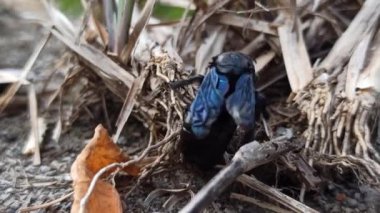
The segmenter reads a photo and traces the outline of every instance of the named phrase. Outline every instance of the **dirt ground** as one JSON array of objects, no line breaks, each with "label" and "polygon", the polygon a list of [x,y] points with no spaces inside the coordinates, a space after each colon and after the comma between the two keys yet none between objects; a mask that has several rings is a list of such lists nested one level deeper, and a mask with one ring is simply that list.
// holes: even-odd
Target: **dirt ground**
[{"label": "dirt ground", "polygon": [[[23,207],[32,206],[48,202],[64,196],[72,191],[71,185],[70,168],[77,155],[84,146],[86,139],[91,138],[95,127],[99,121],[87,118],[80,119],[63,135],[58,143],[46,139],[41,147],[42,165],[34,166],[32,162],[32,157],[21,154],[22,149],[30,128],[26,104],[14,108],[8,109],[0,117],[0,212],[16,212]],[[126,183],[117,186],[122,198],[124,209],[128,212],[165,212],[169,210],[162,207],[171,193],[163,194],[154,199],[149,206],[144,201],[151,192],[157,189],[180,189],[187,185],[195,192],[211,178],[214,172],[204,173],[182,164],[178,164],[157,175],[153,175],[142,182],[132,193],[127,196],[130,187],[136,184],[136,180],[125,177],[118,177],[118,183]],[[378,212],[380,208],[380,193],[367,186],[358,187],[356,183],[348,183],[345,179],[337,183],[325,182],[319,191],[308,193],[306,197],[308,205],[323,212]],[[42,28],[19,19],[17,16],[4,9],[0,9],[0,68],[21,68],[31,53],[36,42],[43,32]],[[120,146],[130,152],[145,146],[146,140],[143,126],[132,120],[126,126]],[[238,201],[229,199],[229,193],[225,193],[207,209],[211,212],[269,212],[254,206]],[[52,43],[46,50],[29,77],[33,81],[42,80],[44,68],[48,67],[52,60],[62,54],[63,48],[60,44]],[[72,199],[68,198],[48,208],[36,212],[70,212]],[[263,180],[267,176],[273,176],[264,182],[269,182],[273,177],[278,175],[274,166],[258,167],[253,173],[268,173],[262,177]],[[227,191],[240,192],[247,195],[264,199],[260,194],[236,184]],[[299,188],[287,186],[278,187],[283,192],[297,199],[299,194]],[[183,200],[170,211],[174,212],[189,199],[189,194],[177,195]],[[25,94],[25,89],[21,89],[19,94]],[[321,176],[324,176],[323,171],[319,171]]]}]

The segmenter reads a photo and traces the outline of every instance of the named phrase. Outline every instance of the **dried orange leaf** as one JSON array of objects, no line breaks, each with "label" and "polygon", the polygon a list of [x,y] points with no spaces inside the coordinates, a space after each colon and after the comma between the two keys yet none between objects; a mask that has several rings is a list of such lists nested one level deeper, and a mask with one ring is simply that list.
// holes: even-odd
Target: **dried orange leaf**
[{"label": "dried orange leaf", "polygon": [[[128,161],[129,157],[121,152],[123,151],[112,141],[107,131],[102,125],[97,125],[94,136],[78,156],[71,167],[71,175],[73,179],[74,197],[74,201],[71,212],[79,212],[80,202],[82,198],[86,193],[93,177],[98,171],[109,164]],[[118,192],[116,190],[112,185],[104,181],[99,180],[91,194],[86,206],[87,212],[122,212],[121,204]],[[125,168],[125,171],[132,175],[137,176],[140,172],[140,167],[133,165]],[[109,175],[112,171],[108,171]]]},{"label": "dried orange leaf", "polygon": [[[86,206],[86,212],[97,213],[109,212],[116,213],[123,212],[121,203],[119,195],[116,189],[110,184],[106,182],[102,181],[98,181],[94,189],[91,194]],[[87,181],[74,183],[74,201],[71,209],[71,213],[78,213],[80,208],[80,201],[85,194],[90,184],[91,180]]]}]

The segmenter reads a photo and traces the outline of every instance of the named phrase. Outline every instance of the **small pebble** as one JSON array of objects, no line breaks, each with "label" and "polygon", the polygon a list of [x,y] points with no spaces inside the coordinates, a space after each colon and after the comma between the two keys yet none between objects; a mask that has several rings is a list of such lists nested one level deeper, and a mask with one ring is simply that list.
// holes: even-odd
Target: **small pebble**
[{"label": "small pebble", "polygon": [[361,203],[358,205],[358,209],[361,211],[363,211],[367,210],[367,206],[365,204]]},{"label": "small pebble", "polygon": [[9,188],[5,190],[5,193],[11,193],[15,190],[13,188]]},{"label": "small pebble", "polygon": [[9,205],[9,208],[13,208],[16,209],[20,206],[19,205],[17,202],[13,202],[13,203]]},{"label": "small pebble", "polygon": [[357,200],[361,200],[361,194],[358,192],[357,191],[354,195],[354,198]]},{"label": "small pebble", "polygon": [[350,213],[354,212],[354,210],[350,208],[346,207],[342,207],[342,212],[346,213]]},{"label": "small pebble", "polygon": [[42,174],[46,173],[52,169],[50,167],[45,165],[41,165],[39,169],[40,173],[44,173]]},{"label": "small pebble", "polygon": [[327,188],[327,189],[331,191],[337,188],[336,187],[334,184],[330,183],[328,183]]},{"label": "small pebble", "polygon": [[358,206],[358,201],[354,199],[348,197],[348,199],[347,197],[344,203],[349,207],[352,208],[354,208]]},{"label": "small pebble", "polygon": [[11,195],[8,193],[1,193],[0,197],[0,201],[4,201]]},{"label": "small pebble", "polygon": [[335,197],[336,200],[340,202],[342,202],[346,200],[347,198],[346,194],[344,193],[337,193]]},{"label": "small pebble", "polygon": [[336,205],[335,204],[331,210],[331,213],[340,213],[341,211],[340,206]]}]

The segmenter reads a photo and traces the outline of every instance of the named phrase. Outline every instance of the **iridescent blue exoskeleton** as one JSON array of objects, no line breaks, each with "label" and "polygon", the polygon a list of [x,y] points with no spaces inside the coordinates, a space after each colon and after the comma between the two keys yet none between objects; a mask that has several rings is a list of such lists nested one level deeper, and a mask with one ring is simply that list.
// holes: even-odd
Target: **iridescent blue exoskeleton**
[{"label": "iridescent blue exoskeleton", "polygon": [[210,63],[208,72],[204,77],[198,92],[185,117],[184,125],[184,129],[181,136],[183,145],[183,151],[185,158],[198,164],[204,167],[209,167],[221,161],[224,152],[235,131],[237,126],[243,129],[252,130],[254,126],[255,118],[255,113],[256,93],[254,85],[254,66],[250,57],[238,52],[225,52],[213,58],[213,61]]}]

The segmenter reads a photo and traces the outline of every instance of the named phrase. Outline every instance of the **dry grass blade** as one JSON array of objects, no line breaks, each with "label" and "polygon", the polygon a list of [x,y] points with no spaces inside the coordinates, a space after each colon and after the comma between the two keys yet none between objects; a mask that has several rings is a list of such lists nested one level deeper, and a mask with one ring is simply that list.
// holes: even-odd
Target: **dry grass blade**
[{"label": "dry grass blade", "polygon": [[[101,52],[93,47],[86,45],[87,44],[76,45],[73,40],[64,36],[55,30],[52,30],[52,34],[65,44],[68,47],[77,54],[78,54],[81,59],[101,77],[105,80],[106,84],[110,80],[115,82],[121,81],[123,85],[129,88],[131,87],[135,77],[122,68]],[[123,90],[117,83],[111,84],[107,84],[107,85],[111,91],[120,96],[120,92],[117,91]]]},{"label": "dry grass blade", "polygon": [[123,63],[128,63],[130,56],[135,45],[141,33],[145,27],[148,22],[154,7],[156,0],[148,0],[145,4],[143,10],[142,10],[140,19],[137,22],[132,33],[131,33],[129,37],[128,44],[124,47],[120,57]]},{"label": "dry grass blade", "polygon": [[53,25],[54,26],[63,34],[66,36],[73,38],[75,35],[75,28],[74,26],[68,18],[60,11],[52,6],[48,1],[49,0],[42,0],[43,5],[44,3],[45,8],[49,15]]},{"label": "dry grass blade", "polygon": [[29,100],[29,111],[31,123],[31,128],[33,133],[34,143],[34,155],[33,164],[36,165],[40,165],[41,163],[41,159],[39,146],[40,136],[40,129],[38,123],[38,110],[36,92],[33,84],[32,83],[29,87],[29,92],[28,96]]},{"label": "dry grass blade", "polygon": [[[79,43],[82,36],[89,24],[87,24],[94,21],[90,18],[92,18],[91,9],[90,9],[92,5],[90,2],[88,7],[88,5],[83,3],[84,11],[84,12],[81,25],[80,24],[80,28],[77,34],[76,33],[75,42],[77,44]],[[100,36],[101,38],[103,37],[101,36]]]},{"label": "dry grass blade", "polygon": [[[293,27],[289,21],[283,25],[278,28],[280,42],[281,44],[282,54],[284,59],[286,70],[293,93],[302,89],[309,84],[313,77],[313,73],[310,61],[305,42],[304,41],[300,27],[294,31],[292,29]],[[299,19],[297,26],[301,26]]]},{"label": "dry grass blade", "polygon": [[6,108],[20,87],[24,82],[24,78],[25,80],[27,75],[30,72],[39,55],[43,49],[50,38],[50,33],[38,43],[34,51],[26,63],[23,68],[23,72],[21,74],[19,81],[11,85],[6,91],[0,98],[0,113]]},{"label": "dry grass blade", "polygon": [[176,28],[174,28],[173,36],[172,40],[171,44],[172,43],[174,49],[177,49],[179,38],[179,37],[181,34],[181,29],[185,27],[186,27],[186,19],[188,16],[190,11],[191,3],[192,2],[189,2],[187,7],[185,7],[185,9],[184,13],[183,13],[179,23]]},{"label": "dry grass blade", "polygon": [[[62,120],[61,116],[58,116],[58,121],[56,123],[52,133],[51,140],[57,143],[58,143],[62,133]],[[58,110],[61,111],[61,110],[62,109]],[[59,114],[61,114],[60,111]]]},{"label": "dry grass blade", "polygon": [[338,40],[335,44],[333,48],[328,55],[324,60],[319,67],[330,71],[335,68],[346,63],[359,42],[368,31],[376,27],[378,21],[380,16],[380,1],[376,0],[369,0],[365,1],[363,6],[352,22],[348,28]]},{"label": "dry grass blade", "polygon": [[113,137],[113,141],[116,143],[122,130],[130,115],[136,102],[136,97],[140,92],[144,84],[146,78],[148,74],[148,70],[145,70],[134,82],[128,93],[126,98],[125,99],[124,103],[117,120],[116,124],[117,130],[114,136]]},{"label": "dry grass blade", "polygon": [[116,54],[119,56],[123,49],[126,44],[128,43],[129,39],[129,35],[132,18],[133,11],[135,3],[135,0],[126,0],[125,3],[124,8],[122,12],[122,16],[121,20],[118,25],[117,30],[117,34],[115,40],[115,45],[114,49]]},{"label": "dry grass blade", "polygon": [[347,96],[348,100],[352,101],[355,97],[356,90],[357,86],[357,82],[360,74],[366,64],[367,53],[369,48],[369,46],[373,37],[373,33],[368,33],[365,37],[358,45],[353,53],[352,57],[351,57],[347,67],[347,76],[346,83],[345,92]]},{"label": "dry grass blade", "polygon": [[[80,40],[80,36],[85,32],[85,37],[88,42],[94,42],[96,39],[95,35],[98,35],[100,39],[99,40],[100,44],[105,48],[108,43],[112,42],[108,40],[112,38],[110,38],[110,34],[114,33],[112,32],[108,32],[107,28],[108,27],[103,25],[103,20],[101,16],[100,18],[99,11],[103,10],[99,8],[101,8],[105,9],[106,6],[102,7],[101,2],[99,1],[82,1],[82,5],[84,9],[84,16],[82,20],[82,24],[76,39],[76,44],[78,44]],[[114,2],[112,1],[106,1],[109,2]],[[106,25],[108,20],[107,19],[106,21]],[[109,18],[105,17],[105,19]]]},{"label": "dry grass blade", "polygon": [[277,33],[275,29],[269,22],[251,19],[250,18],[246,18],[232,14],[223,14],[221,15],[214,15],[214,16],[210,18],[210,20],[216,23],[244,28],[244,29],[248,29],[259,32],[271,35],[277,35]]},{"label": "dry grass blade", "polygon": [[[15,83],[19,81],[23,70],[22,69],[18,69],[4,68],[5,69],[0,69],[0,84],[4,84]],[[23,82],[26,83],[28,82]]]},{"label": "dry grass blade", "polygon": [[292,29],[292,31],[298,31],[298,27],[300,26],[297,20],[299,19],[297,15],[297,4],[296,0],[290,0],[291,14],[293,19],[292,20],[293,24]]},{"label": "dry grass blade", "polygon": [[373,45],[372,44],[370,49],[374,51],[370,51],[369,58],[367,59],[369,62],[368,64],[360,75],[357,84],[357,88],[363,89],[367,88],[371,88],[378,92],[380,92],[380,60],[378,60],[380,57],[380,34],[379,29],[374,40]]},{"label": "dry grass blade", "polygon": [[224,46],[227,33],[227,31],[225,27],[219,26],[211,32],[209,37],[203,41],[197,51],[195,61],[195,66],[197,74],[205,75],[206,69],[213,56],[220,54],[223,50],[223,46]]},{"label": "dry grass blade", "polygon": [[242,49],[239,51],[245,54],[249,54],[253,53],[262,47],[265,43],[265,38],[264,34],[261,34],[258,36],[250,42]]},{"label": "dry grass blade", "polygon": [[318,10],[321,4],[322,1],[323,3],[323,0],[315,0],[313,3],[312,11],[314,12]]},{"label": "dry grass blade", "polygon": [[229,2],[232,0],[224,0],[220,1],[217,1],[206,9],[208,10],[203,14],[197,13],[192,22],[185,30],[181,36],[179,45],[178,45],[180,49],[183,49],[188,39],[193,36],[196,30],[219,9],[221,8]]},{"label": "dry grass blade", "polygon": [[[45,119],[42,117],[38,117],[37,120],[36,125],[33,125],[32,123],[31,128],[27,139],[25,142],[24,149],[23,147],[22,153],[25,154],[31,154],[35,153],[36,146],[34,145],[39,144],[43,141],[43,137],[46,132],[47,128],[47,124]],[[31,100],[33,95],[33,93],[32,95],[29,87],[29,94],[28,101],[30,109],[30,111],[36,109],[32,109],[32,105],[31,103],[35,100]],[[37,130],[33,127],[36,126],[38,126],[38,139],[36,143],[36,141],[37,137],[35,135]],[[36,121],[34,120],[31,123]]]},{"label": "dry grass blade", "polygon": [[[114,17],[115,5],[115,1],[111,0],[102,0],[102,4],[104,12],[104,16],[106,25],[106,27],[108,34],[108,47],[110,52],[115,52],[115,30]],[[129,28],[127,28],[127,34]]]},{"label": "dry grass blade", "polygon": [[223,1],[218,1],[213,4],[213,5],[209,7],[206,13],[202,16],[201,16],[195,20],[194,21],[194,25],[193,29],[190,30],[190,33],[193,33],[193,31],[197,30],[198,27],[214,14],[217,10],[221,8],[229,2],[232,0],[221,0]]},{"label": "dry grass blade", "polygon": [[256,62],[255,67],[256,73],[259,73],[261,71],[275,58],[276,54],[274,51],[269,51],[262,54],[255,59]]}]

